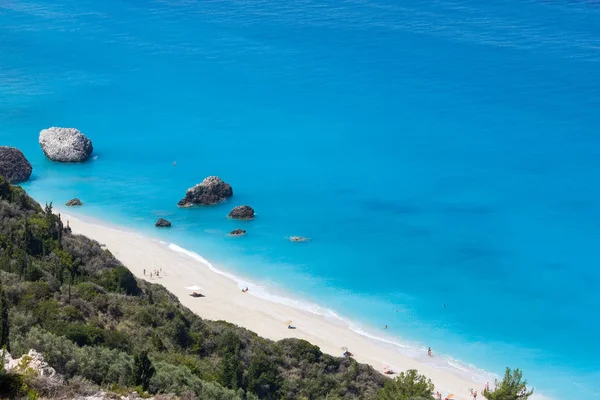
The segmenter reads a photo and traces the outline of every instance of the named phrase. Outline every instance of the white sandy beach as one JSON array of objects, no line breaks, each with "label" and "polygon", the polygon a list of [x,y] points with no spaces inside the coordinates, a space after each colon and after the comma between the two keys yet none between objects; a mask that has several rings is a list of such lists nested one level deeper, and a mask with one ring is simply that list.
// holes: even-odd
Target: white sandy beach
[{"label": "white sandy beach", "polygon": [[[243,294],[235,281],[211,270],[207,264],[180,251],[175,250],[167,244],[135,233],[117,229],[70,215],[62,214],[63,221],[69,223],[74,233],[83,234],[107,246],[110,251],[139,278],[163,285],[178,297],[181,303],[203,318],[214,320],[224,320],[249,329],[264,337],[275,340],[292,337],[304,339],[320,347],[322,351],[338,357],[342,354],[341,346],[347,346],[357,361],[369,364],[381,372],[386,365],[396,371],[416,369],[430,378],[442,394],[455,393],[454,399],[471,400],[470,387],[480,392],[485,382],[474,382],[459,376],[450,370],[436,367],[432,364],[405,356],[391,348],[389,344],[360,335],[342,324],[330,321],[325,317],[282,304],[269,301],[252,295],[252,290]],[[204,298],[192,298],[187,287],[198,286]],[[151,270],[162,270],[161,278],[149,278]],[[287,329],[287,320],[292,320],[297,329]]]}]

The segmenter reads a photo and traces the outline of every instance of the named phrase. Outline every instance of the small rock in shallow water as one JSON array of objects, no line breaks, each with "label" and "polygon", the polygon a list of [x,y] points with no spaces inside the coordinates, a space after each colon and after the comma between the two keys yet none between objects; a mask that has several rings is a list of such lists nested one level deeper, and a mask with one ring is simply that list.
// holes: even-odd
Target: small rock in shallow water
[{"label": "small rock in shallow water", "polygon": [[165,219],[161,218],[159,218],[155,224],[156,227],[171,227],[171,222]]},{"label": "small rock in shallow water", "polygon": [[310,240],[309,238],[298,236],[292,236],[291,238],[290,236],[290,241],[295,242],[305,242]]},{"label": "small rock in shallow water", "polygon": [[232,196],[233,192],[231,186],[223,181],[219,177],[211,176],[204,179],[200,184],[188,189],[185,196],[178,204],[181,207],[189,207],[195,205],[213,205],[223,201]]},{"label": "small rock in shallow water", "polygon": [[230,232],[230,236],[242,236],[246,234],[246,230],[238,229],[236,229]]},{"label": "small rock in shallow water", "polygon": [[75,199],[69,200],[66,204],[66,206],[72,207],[73,206],[81,206],[84,204],[77,198],[73,198]]},{"label": "small rock in shallow water", "polygon": [[254,219],[254,215],[255,213],[251,206],[243,205],[245,206],[238,206],[233,209],[229,214],[228,217],[233,219],[237,219],[248,220]]},{"label": "small rock in shallow water", "polygon": [[32,166],[19,149],[12,147],[4,146],[0,146],[0,174],[10,183],[16,183],[28,180],[30,178],[32,171]]},{"label": "small rock in shallow water", "polygon": [[43,151],[48,158],[54,161],[75,163],[76,162],[82,162],[88,159],[93,151],[92,141],[75,128],[69,128],[51,127],[40,132],[39,143]]}]

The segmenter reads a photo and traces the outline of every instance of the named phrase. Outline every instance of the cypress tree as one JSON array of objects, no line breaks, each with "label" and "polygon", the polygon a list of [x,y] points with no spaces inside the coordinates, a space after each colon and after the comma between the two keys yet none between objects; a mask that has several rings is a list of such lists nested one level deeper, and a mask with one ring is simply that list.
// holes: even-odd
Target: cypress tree
[{"label": "cypress tree", "polygon": [[148,356],[148,352],[145,350],[134,355],[132,376],[135,384],[141,386],[145,392],[148,388],[149,384],[152,377],[155,373],[155,369],[153,366],[151,361]]},{"label": "cypress tree", "polygon": [[6,348],[7,351],[10,351],[9,334],[8,303],[8,301],[2,286],[2,282],[0,280],[0,348]]}]

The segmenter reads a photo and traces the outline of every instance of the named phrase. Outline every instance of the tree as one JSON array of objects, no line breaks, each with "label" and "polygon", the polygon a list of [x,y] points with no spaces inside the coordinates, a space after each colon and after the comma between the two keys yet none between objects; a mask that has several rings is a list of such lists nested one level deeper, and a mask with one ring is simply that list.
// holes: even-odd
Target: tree
[{"label": "tree", "polygon": [[68,301],[70,304],[71,298],[71,286],[75,283],[75,279],[79,274],[79,268],[80,260],[78,259],[74,260],[71,253],[69,253],[63,250],[57,250],[53,253],[57,256],[60,265],[59,269],[62,274],[65,269],[68,273],[69,277],[68,284]]},{"label": "tree", "polygon": [[259,350],[252,359],[247,371],[247,390],[255,394],[262,399],[278,399],[280,390],[282,383],[282,379],[279,373],[277,364],[263,351]]},{"label": "tree", "polygon": [[528,392],[526,387],[527,381],[522,379],[522,371],[516,369],[512,372],[510,368],[507,368],[503,379],[501,382],[497,380],[495,382],[495,387],[493,391],[486,389],[484,390],[483,395],[487,400],[527,400],[533,393],[533,389]]},{"label": "tree", "polygon": [[219,352],[222,358],[221,362],[220,383],[226,387],[235,390],[243,387],[243,365],[241,362],[240,352],[242,345],[242,343],[238,336],[231,330],[227,330],[221,337],[221,341],[219,345]]},{"label": "tree", "polygon": [[434,386],[430,379],[427,378],[423,375],[419,375],[417,370],[412,369],[405,372],[401,372],[395,379],[387,381],[382,389],[377,393],[377,400],[411,400],[424,399],[428,400],[432,399],[432,393],[434,389]]},{"label": "tree", "polygon": [[145,392],[147,390],[151,379],[155,373],[155,369],[151,361],[148,356],[148,352],[145,350],[134,355],[132,374],[134,380],[135,385],[140,385]]},{"label": "tree", "polygon": [[0,280],[0,349],[4,348],[8,351],[10,351],[9,332],[8,305],[8,301],[3,288]]}]

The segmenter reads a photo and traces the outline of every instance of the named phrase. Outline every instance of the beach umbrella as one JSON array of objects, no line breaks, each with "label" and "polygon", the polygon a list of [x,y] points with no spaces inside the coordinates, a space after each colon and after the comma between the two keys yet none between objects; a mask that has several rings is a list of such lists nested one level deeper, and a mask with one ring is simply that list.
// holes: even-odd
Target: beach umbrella
[{"label": "beach umbrella", "polygon": [[287,320],[286,322],[285,320],[285,325],[291,325],[293,321],[291,320]]},{"label": "beach umbrella", "polygon": [[341,347],[341,350],[345,351],[344,352],[348,351],[348,348],[344,346],[345,347]]},{"label": "beach umbrella", "polygon": [[454,394],[448,394],[446,397],[446,399],[452,399],[454,396]]}]

